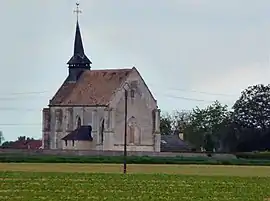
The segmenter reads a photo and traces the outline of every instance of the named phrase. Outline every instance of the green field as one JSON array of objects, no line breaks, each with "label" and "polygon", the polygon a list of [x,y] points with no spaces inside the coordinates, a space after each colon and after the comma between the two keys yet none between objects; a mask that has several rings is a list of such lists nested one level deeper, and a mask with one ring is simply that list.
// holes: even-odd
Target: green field
[{"label": "green field", "polygon": [[144,201],[159,200],[178,201],[182,200],[191,201],[203,200],[208,201],[214,200],[223,201],[233,200],[250,201],[255,201],[270,200],[270,167],[234,166],[184,165],[128,165],[128,170],[129,174],[125,175],[121,174],[122,169],[122,165],[106,164],[20,164],[12,164],[4,163],[0,165],[0,201],[35,201],[46,200],[50,201],[67,200],[73,201],[98,200],[102,201],[121,200],[133,200]]}]

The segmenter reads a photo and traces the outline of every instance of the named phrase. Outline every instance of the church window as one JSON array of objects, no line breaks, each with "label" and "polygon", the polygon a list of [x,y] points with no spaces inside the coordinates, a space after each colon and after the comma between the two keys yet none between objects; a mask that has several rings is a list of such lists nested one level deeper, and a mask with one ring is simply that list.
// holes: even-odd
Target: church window
[{"label": "church window", "polygon": [[67,146],[67,140],[65,140],[65,146]]},{"label": "church window", "polygon": [[134,143],[134,141],[135,129],[133,125],[132,125],[130,126],[129,127],[129,143]]},{"label": "church window", "polygon": [[81,125],[81,118],[79,116],[77,119],[77,127],[78,129]]},{"label": "church window", "polygon": [[135,90],[133,88],[131,91],[131,98],[134,98],[135,96]]},{"label": "church window", "polygon": [[140,142],[140,138],[141,132],[140,134],[140,129],[137,124],[136,119],[135,117],[131,117],[128,122],[128,143],[133,144],[139,144]]},{"label": "church window", "polygon": [[136,80],[132,81],[131,81],[130,85],[132,89],[133,88],[134,89],[138,87],[138,81]]},{"label": "church window", "polygon": [[[153,128],[152,132],[154,133],[155,132],[156,122],[156,110],[152,110],[152,122]],[[166,132],[166,134],[167,134],[167,133]]]},{"label": "church window", "polygon": [[72,141],[72,145],[73,147],[75,143],[73,139]]},{"label": "church window", "polygon": [[62,127],[62,120],[63,116],[62,111],[61,109],[57,109],[56,112],[56,129],[57,131],[61,131]]},{"label": "church window", "polygon": [[67,112],[67,129],[68,131],[73,130],[73,125],[72,120],[73,122],[72,115],[72,109],[68,109]]},{"label": "church window", "polygon": [[104,119],[102,119],[100,127],[100,143],[103,143],[104,139]]}]

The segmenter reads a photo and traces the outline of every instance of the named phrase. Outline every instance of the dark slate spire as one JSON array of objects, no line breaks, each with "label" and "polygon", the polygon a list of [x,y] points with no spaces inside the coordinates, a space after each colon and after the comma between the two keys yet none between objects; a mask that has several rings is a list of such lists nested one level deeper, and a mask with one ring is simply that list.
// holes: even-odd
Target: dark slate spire
[{"label": "dark slate spire", "polygon": [[90,69],[90,64],[92,64],[92,63],[87,57],[84,53],[84,51],[82,39],[80,31],[78,19],[79,13],[81,13],[81,11],[79,8],[79,3],[76,3],[76,5],[77,9],[73,11],[76,13],[77,17],[76,29],[74,45],[74,53],[70,60],[68,62],[69,67],[76,68],[83,68]]},{"label": "dark slate spire", "polygon": [[70,60],[68,62],[69,67],[75,68],[77,67],[81,68],[85,68],[90,69],[90,64],[92,64],[92,63],[87,57],[84,52],[83,44],[81,35],[78,21],[77,20],[76,29],[74,45],[74,53]]},{"label": "dark slate spire", "polygon": [[82,39],[81,35],[80,30],[78,19],[78,14],[82,12],[79,9],[79,3],[76,3],[77,9],[73,12],[76,12],[77,16],[76,30],[75,35],[74,47],[74,51],[73,55],[67,64],[69,65],[69,73],[68,80],[71,81],[77,81],[82,73],[86,70],[90,70],[91,67],[90,66],[92,63],[85,54],[84,51]]}]

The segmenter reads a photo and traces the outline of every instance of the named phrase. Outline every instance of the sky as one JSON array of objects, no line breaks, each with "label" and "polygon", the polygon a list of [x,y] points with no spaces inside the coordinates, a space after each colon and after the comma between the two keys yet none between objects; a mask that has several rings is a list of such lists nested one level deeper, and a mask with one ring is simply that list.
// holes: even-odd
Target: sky
[{"label": "sky", "polygon": [[[79,0],[82,13],[79,18],[82,36],[86,55],[92,60],[92,69],[136,67],[153,93],[162,112],[170,112],[174,110],[189,110],[195,107],[205,107],[216,100],[231,107],[240,95],[241,91],[251,85],[258,84],[268,84],[270,79],[270,0],[264,0],[168,0]],[[0,129],[3,133],[6,140],[14,140],[19,136],[23,135],[41,138],[42,107],[47,107],[49,101],[67,76],[68,70],[66,62],[72,57],[75,31],[76,15],[72,12],[76,7],[76,0],[26,0],[22,1],[14,0],[1,0],[0,20],[2,28],[0,35],[1,82],[0,87]]]}]

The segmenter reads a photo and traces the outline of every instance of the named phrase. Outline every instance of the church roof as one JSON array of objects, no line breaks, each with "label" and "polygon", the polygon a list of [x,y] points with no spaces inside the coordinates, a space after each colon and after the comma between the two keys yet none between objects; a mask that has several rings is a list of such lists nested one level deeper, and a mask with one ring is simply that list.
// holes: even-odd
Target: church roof
[{"label": "church roof", "polygon": [[92,141],[93,139],[91,135],[92,127],[90,126],[81,126],[79,127],[61,139],[64,140],[69,140],[86,141]]},{"label": "church roof", "polygon": [[88,70],[83,72],[78,81],[74,82],[70,82],[66,80],[64,82],[50,102],[49,106],[107,106],[113,95],[120,87],[121,85],[127,78],[134,68],[128,69],[117,69],[95,70]]}]

